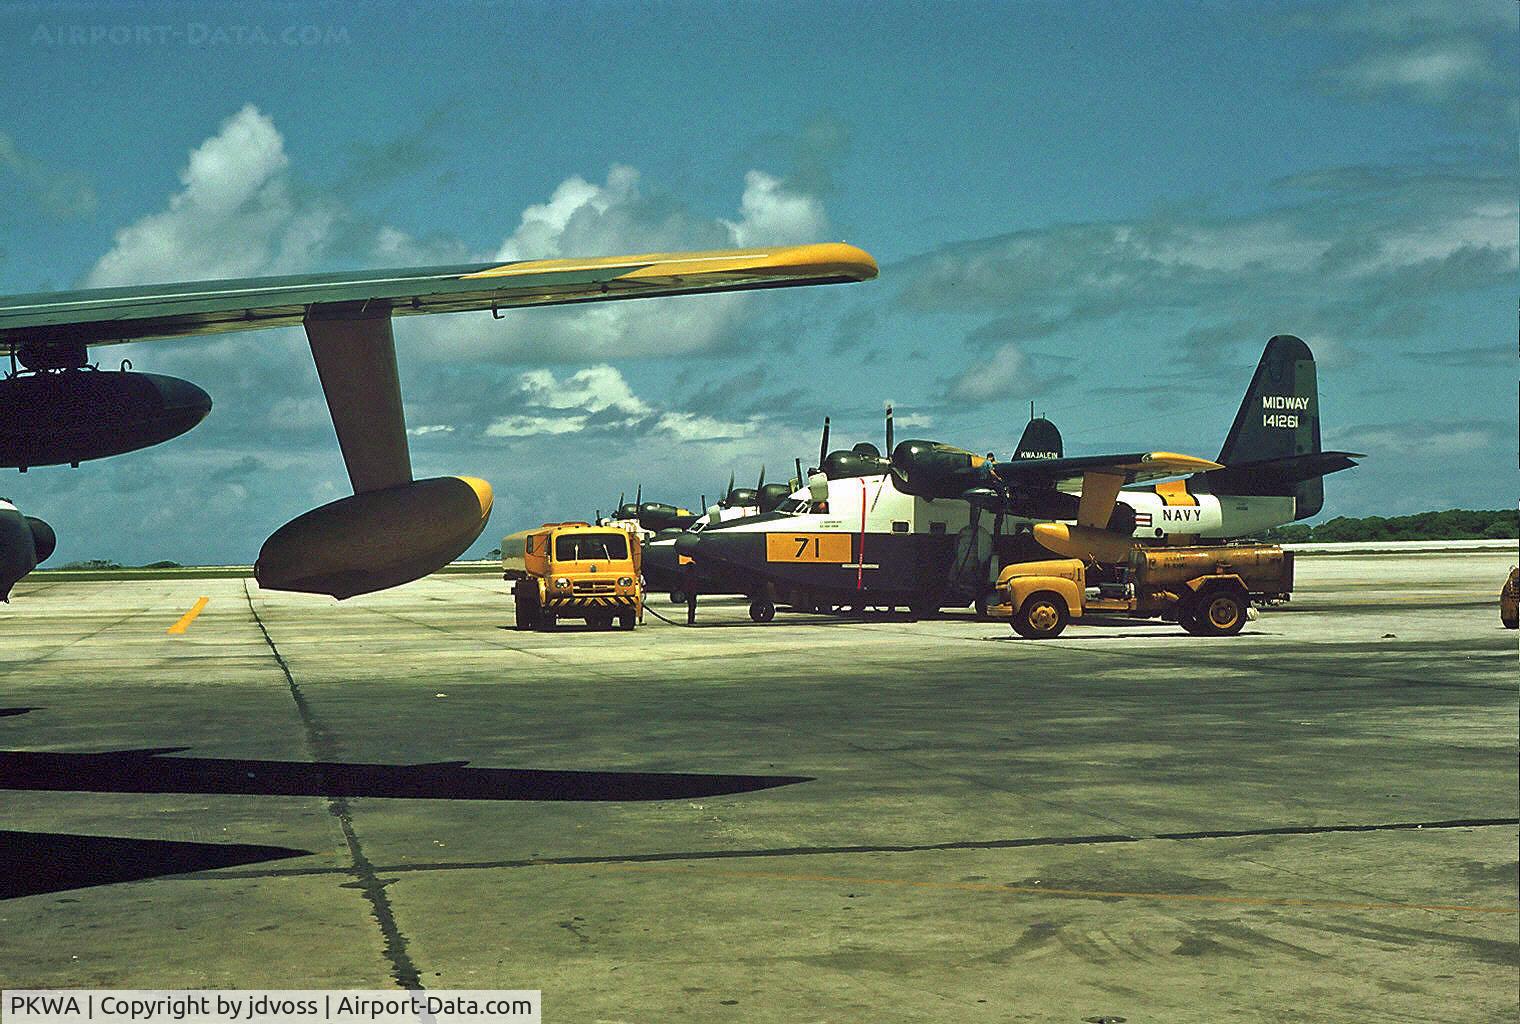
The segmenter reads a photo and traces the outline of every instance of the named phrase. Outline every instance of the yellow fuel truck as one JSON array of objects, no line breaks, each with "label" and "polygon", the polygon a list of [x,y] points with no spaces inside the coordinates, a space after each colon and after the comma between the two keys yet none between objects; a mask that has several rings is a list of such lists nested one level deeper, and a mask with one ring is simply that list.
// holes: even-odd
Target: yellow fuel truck
[{"label": "yellow fuel truck", "polygon": [[518,629],[552,629],[559,618],[583,619],[591,628],[609,629],[615,619],[621,629],[632,630],[642,618],[641,546],[638,537],[618,527],[593,526],[584,522],[562,522],[514,533],[502,539],[503,578],[513,583],[516,623]]},{"label": "yellow fuel truck", "polygon": [[1124,563],[1088,566],[1078,559],[1058,559],[1012,564],[1003,569],[995,586],[1000,602],[987,610],[991,617],[1007,617],[1020,636],[1033,639],[1057,637],[1070,620],[1092,613],[1175,620],[1191,635],[1234,635],[1243,628],[1252,598],[1263,602],[1287,600],[1293,587],[1293,555],[1274,545],[1247,544],[1185,547],[1134,547]]}]

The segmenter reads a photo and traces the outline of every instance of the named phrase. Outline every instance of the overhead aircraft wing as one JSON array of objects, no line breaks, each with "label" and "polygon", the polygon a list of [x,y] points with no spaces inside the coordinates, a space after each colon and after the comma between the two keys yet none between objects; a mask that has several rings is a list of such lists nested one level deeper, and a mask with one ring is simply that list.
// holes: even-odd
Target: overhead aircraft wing
[{"label": "overhead aircraft wing", "polygon": [[138,286],[0,297],[0,347],[55,343],[95,345],[302,324],[314,310],[349,310],[365,318],[521,307],[868,280],[878,273],[871,255],[850,245],[836,243],[702,252],[662,253],[583,259],[557,259]]},{"label": "overhead aircraft wing", "polygon": [[[107,371],[84,371],[88,346],[303,324],[355,494],[299,516],[266,539],[254,569],[262,586],[348,597],[418,579],[463,553],[483,530],[493,503],[489,483],[468,476],[413,480],[391,324],[394,316],[549,305],[858,281],[876,277],[878,267],[868,252],[842,243],[799,246],[489,263],[459,266],[137,286],[0,298],[0,349],[37,374],[17,380],[43,380],[47,392],[20,407],[19,416],[88,421],[91,386],[118,386]],[[108,448],[96,437],[91,448],[63,459],[72,463],[144,445]]]},{"label": "overhead aircraft wing", "polygon": [[996,474],[1009,485],[1037,485],[1054,487],[1059,490],[1074,491],[1081,488],[1085,477],[1090,473],[1122,478],[1123,483],[1131,484],[1223,468],[1219,463],[1198,457],[1168,452],[1141,452],[1111,455],[1066,457],[1053,459],[1023,459],[997,463]]}]

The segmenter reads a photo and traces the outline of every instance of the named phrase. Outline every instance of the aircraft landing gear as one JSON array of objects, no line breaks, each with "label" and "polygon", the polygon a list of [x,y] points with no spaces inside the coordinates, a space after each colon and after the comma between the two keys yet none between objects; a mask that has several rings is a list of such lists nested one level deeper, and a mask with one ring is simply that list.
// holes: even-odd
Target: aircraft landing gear
[{"label": "aircraft landing gear", "polygon": [[775,605],[768,598],[760,597],[752,600],[749,606],[749,615],[754,622],[765,623],[773,620],[776,612]]},{"label": "aircraft landing gear", "polygon": [[681,590],[674,590],[669,593],[669,600],[671,604],[678,605],[685,604],[689,601],[687,593]]}]

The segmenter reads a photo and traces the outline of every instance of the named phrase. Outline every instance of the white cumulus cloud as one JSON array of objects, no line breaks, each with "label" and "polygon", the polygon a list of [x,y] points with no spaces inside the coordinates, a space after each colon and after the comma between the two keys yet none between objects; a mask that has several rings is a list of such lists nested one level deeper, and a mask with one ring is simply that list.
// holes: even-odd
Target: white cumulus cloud
[{"label": "white cumulus cloud", "polygon": [[548,369],[531,370],[520,375],[514,400],[523,410],[495,418],[483,431],[487,437],[510,438],[592,431],[662,435],[681,442],[719,440],[748,436],[755,430],[755,422],[732,422],[688,412],[658,409],[636,395],[616,367],[599,364],[560,378]]}]

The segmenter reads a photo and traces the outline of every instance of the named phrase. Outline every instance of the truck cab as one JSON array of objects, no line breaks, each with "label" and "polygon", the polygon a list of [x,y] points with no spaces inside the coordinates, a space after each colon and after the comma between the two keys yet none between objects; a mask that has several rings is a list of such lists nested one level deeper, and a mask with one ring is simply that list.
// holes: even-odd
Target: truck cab
[{"label": "truck cab", "polygon": [[582,619],[592,628],[607,629],[615,620],[620,628],[631,631],[642,618],[641,544],[638,535],[617,527],[595,526],[584,522],[547,523],[538,528],[508,535],[502,542],[503,578],[513,583],[516,623],[518,629],[552,629],[560,618]]}]

